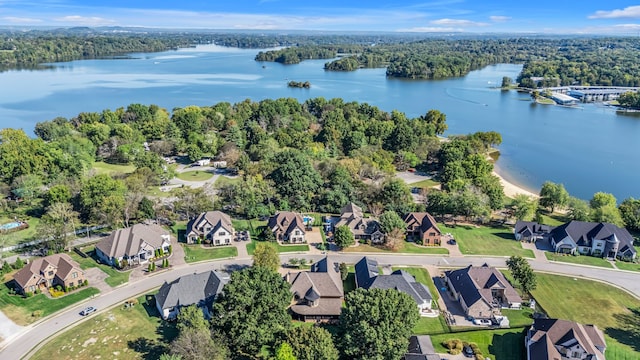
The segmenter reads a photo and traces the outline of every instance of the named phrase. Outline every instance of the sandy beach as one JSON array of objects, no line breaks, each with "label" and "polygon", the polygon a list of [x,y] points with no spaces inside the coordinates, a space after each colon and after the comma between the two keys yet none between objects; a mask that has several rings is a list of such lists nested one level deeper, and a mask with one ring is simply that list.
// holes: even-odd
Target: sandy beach
[{"label": "sandy beach", "polygon": [[519,194],[522,194],[537,198],[539,197],[539,194],[526,189],[522,187],[507,181],[499,174],[495,171],[493,171],[493,175],[497,176],[499,178],[504,190],[505,195],[512,198]]}]

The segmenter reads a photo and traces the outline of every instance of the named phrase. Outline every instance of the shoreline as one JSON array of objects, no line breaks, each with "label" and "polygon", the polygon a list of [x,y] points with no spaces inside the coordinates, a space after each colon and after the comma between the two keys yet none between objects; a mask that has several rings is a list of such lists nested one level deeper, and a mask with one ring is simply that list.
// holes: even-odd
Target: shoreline
[{"label": "shoreline", "polygon": [[494,166],[494,171],[493,169],[492,174],[499,178],[500,182],[503,186],[504,192],[507,197],[513,198],[517,195],[522,194],[535,198],[535,199],[539,198],[539,193],[537,193],[532,190],[528,189],[522,185],[507,180],[499,173],[500,169]]}]

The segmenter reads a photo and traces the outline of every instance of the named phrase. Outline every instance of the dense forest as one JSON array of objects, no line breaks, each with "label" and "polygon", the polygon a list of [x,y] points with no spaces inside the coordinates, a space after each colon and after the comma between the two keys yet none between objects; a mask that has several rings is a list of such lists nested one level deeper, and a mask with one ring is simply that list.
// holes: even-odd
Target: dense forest
[{"label": "dense forest", "polygon": [[336,59],[324,65],[326,70],[351,71],[361,68],[387,67],[386,76],[415,79],[438,79],[461,76],[490,64],[503,63],[524,63],[524,68],[517,80],[523,88],[576,84],[591,85],[640,86],[640,40],[636,38],[540,38],[536,37],[518,38],[489,37],[485,38],[459,36],[448,38],[411,34],[363,34],[357,35],[329,34],[325,35],[268,33],[264,34],[240,33],[134,31],[115,32],[111,29],[76,28],[47,31],[19,31],[0,30],[0,70],[15,68],[32,68],[42,63],[122,55],[134,52],[152,52],[210,43],[243,48],[285,47],[277,50],[260,51],[256,56],[256,61],[272,61],[287,64],[295,64],[308,59]]}]

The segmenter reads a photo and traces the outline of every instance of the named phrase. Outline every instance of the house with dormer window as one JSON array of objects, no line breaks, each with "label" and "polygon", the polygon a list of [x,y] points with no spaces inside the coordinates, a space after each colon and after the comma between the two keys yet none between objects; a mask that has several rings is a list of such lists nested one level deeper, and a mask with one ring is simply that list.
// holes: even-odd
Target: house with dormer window
[{"label": "house with dormer window", "polygon": [[403,219],[407,226],[407,238],[423,245],[439,246],[441,244],[442,234],[435,220],[431,214],[424,212],[413,212],[406,215]]},{"label": "house with dormer window", "polygon": [[287,211],[283,211],[276,214],[269,218],[267,226],[269,230],[273,232],[276,240],[281,243],[306,243],[305,234],[305,226],[301,214]]},{"label": "house with dormer window", "polygon": [[527,350],[527,360],[605,360],[605,355],[606,346],[604,334],[601,330],[594,325],[584,325],[572,321],[557,319],[545,319],[539,318],[534,320],[533,324],[527,332],[525,342]]},{"label": "house with dormer window", "polygon": [[80,286],[86,280],[84,272],[80,267],[78,263],[73,260],[66,254],[61,253],[33,260],[15,274],[13,278],[18,292],[23,294],[34,293],[38,290],[43,291],[49,288],[59,285],[65,288]]},{"label": "house with dormer window", "polygon": [[219,211],[208,211],[201,214],[188,223],[186,233],[186,242],[189,244],[198,243],[200,241],[211,244],[215,246],[224,245],[230,245],[235,234],[235,232],[229,215]]}]

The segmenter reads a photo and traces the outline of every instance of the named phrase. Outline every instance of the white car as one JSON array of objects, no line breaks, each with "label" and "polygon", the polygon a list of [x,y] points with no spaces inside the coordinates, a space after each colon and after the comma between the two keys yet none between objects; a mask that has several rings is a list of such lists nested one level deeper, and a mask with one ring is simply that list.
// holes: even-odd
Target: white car
[{"label": "white car", "polygon": [[84,309],[80,312],[80,315],[85,316],[86,316],[98,310],[94,307],[91,307],[91,306]]},{"label": "white car", "polygon": [[492,325],[491,321],[486,319],[474,319],[473,322],[476,325],[488,326]]}]

